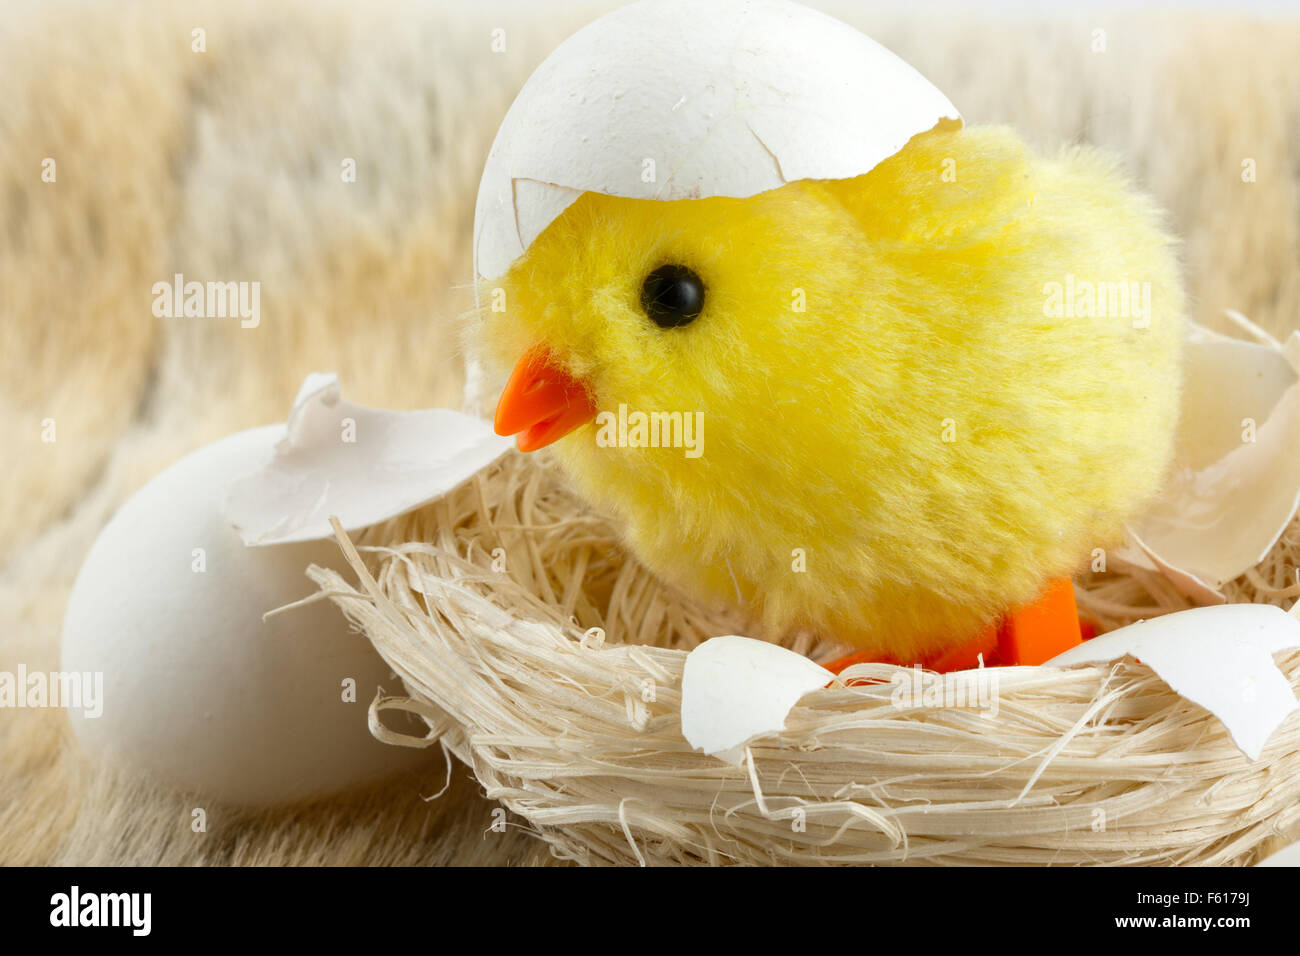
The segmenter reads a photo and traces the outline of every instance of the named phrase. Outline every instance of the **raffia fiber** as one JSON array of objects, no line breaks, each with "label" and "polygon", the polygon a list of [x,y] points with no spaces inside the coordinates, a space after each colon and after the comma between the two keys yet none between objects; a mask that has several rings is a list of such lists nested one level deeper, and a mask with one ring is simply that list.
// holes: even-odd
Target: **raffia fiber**
[{"label": "raffia fiber", "polygon": [[[360,583],[319,567],[310,572],[404,680],[410,697],[381,699],[372,704],[372,728],[381,739],[410,746],[440,744],[471,768],[488,795],[527,820],[557,856],[586,864],[1246,864],[1300,828],[1300,711],[1282,724],[1258,763],[1241,756],[1218,719],[1175,694],[1147,667],[1129,659],[1102,667],[999,669],[997,717],[961,707],[895,706],[890,683],[832,687],[807,695],[790,714],[784,732],[754,741],[739,768],[692,750],[680,730],[680,679],[687,650],[713,635],[745,632],[745,621],[695,604],[656,580],[623,549],[612,526],[584,506],[537,456],[512,455],[441,502],[363,533],[357,543],[337,535]],[[1157,576],[1115,569],[1080,582],[1080,605],[1108,626],[1186,606]],[[1233,599],[1288,602],[1300,538],[1295,523],[1267,561],[1232,588]],[[381,723],[388,708],[417,712],[430,726],[425,739],[402,738]],[[783,642],[822,661],[840,650],[793,634]],[[859,664],[844,677],[889,679],[896,667]],[[1278,657],[1293,686],[1300,686],[1300,651]]]}]

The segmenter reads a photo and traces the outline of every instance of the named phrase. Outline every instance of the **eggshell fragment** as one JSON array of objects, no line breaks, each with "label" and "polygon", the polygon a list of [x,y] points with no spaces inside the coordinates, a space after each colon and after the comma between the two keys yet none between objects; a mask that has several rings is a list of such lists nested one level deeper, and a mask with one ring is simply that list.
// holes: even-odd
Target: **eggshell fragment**
[{"label": "eggshell fragment", "polygon": [[246,544],[258,546],[332,538],[330,516],[337,516],[346,531],[382,522],[438,498],[488,466],[513,446],[513,440],[496,435],[488,420],[446,409],[401,412],[367,408],[341,400],[337,376],[317,373],[306,378],[289,417],[285,438],[276,445],[272,459],[230,483],[223,510]]},{"label": "eggshell fragment", "polygon": [[1277,651],[1300,646],[1300,620],[1275,606],[1260,604],[1231,604],[1186,610],[1124,627],[1093,639],[1050,660],[1043,666],[1062,667],[1111,661],[1128,655],[1143,661],[1178,694],[1210,711],[1222,721],[1239,749],[1252,760],[1258,760],[1271,734],[1299,705],[1286,677],[1277,667],[1272,657]]},{"label": "eggshell fragment", "polygon": [[907,63],[851,27],[820,12],[782,0],[647,0],[620,8],[591,23],[560,45],[529,78],[505,117],[485,165],[476,207],[475,260],[477,274],[488,279],[502,276],[540,233],[585,190],[631,198],[671,200],[718,196],[747,197],[803,178],[848,178],[866,173],[902,148],[910,138],[945,121],[960,126],[960,115],[946,97]]},{"label": "eggshell fragment", "polygon": [[1210,335],[1199,329],[1187,347],[1183,406],[1172,473],[1158,499],[1128,527],[1130,544],[1189,597],[1200,603],[1223,603],[1223,586],[1263,560],[1283,533],[1300,504],[1300,407],[1300,335],[1294,335],[1284,348]]},{"label": "eggshell fragment", "polygon": [[1300,843],[1296,843],[1282,849],[1256,864],[1263,867],[1300,867]]},{"label": "eggshell fragment", "polygon": [[150,481],[121,507],[93,544],[73,586],[64,621],[61,670],[102,675],[103,699],[99,717],[74,707],[68,712],[76,736],[88,753],[211,799],[260,805],[292,801],[353,785],[428,757],[377,742],[368,731],[368,706],[379,688],[401,690],[400,683],[363,635],[353,633],[339,609],[327,600],[297,607],[263,620],[263,614],[313,594],[314,588],[304,573],[309,564],[346,569],[332,541],[246,549],[218,509],[226,484],[234,477],[270,460],[285,427],[270,426],[230,435],[187,456]]},{"label": "eggshell fragment", "polygon": [[790,710],[808,692],[826,686],[835,675],[801,655],[769,643],[740,636],[721,636],[708,640],[691,651],[686,660],[682,680],[681,718],[683,735],[692,746],[735,765],[743,761],[745,744],[754,738],[782,730]]}]

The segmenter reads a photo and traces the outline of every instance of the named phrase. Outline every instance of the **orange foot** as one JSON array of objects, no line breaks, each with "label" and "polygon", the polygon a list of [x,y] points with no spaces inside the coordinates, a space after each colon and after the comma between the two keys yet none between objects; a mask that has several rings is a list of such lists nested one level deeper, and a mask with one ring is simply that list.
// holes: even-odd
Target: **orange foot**
[{"label": "orange foot", "polygon": [[904,665],[919,664],[927,669],[943,673],[977,667],[982,654],[985,666],[1038,665],[1081,643],[1085,635],[1092,637],[1092,626],[1079,618],[1071,579],[1063,578],[1052,582],[1040,598],[1007,614],[997,625],[990,625],[973,640],[963,645],[917,661],[902,661],[868,652],[859,652],[839,658],[825,667],[836,675],[851,665],[861,663],[890,663]]}]

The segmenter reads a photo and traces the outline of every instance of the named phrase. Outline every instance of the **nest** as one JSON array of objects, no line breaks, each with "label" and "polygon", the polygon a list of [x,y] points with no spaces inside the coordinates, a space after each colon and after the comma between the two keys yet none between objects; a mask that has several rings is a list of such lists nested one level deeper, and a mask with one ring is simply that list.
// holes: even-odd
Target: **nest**
[{"label": "nest", "polygon": [[[443,500],[340,543],[360,583],[316,566],[309,572],[403,679],[409,697],[380,697],[371,706],[371,730],[390,744],[442,747],[471,768],[489,796],[523,818],[560,858],[586,864],[1251,864],[1300,826],[1300,711],[1278,728],[1260,762],[1242,756],[1217,718],[1171,691],[1149,668],[1128,658],[1102,667],[1012,669],[1002,673],[996,717],[973,707],[900,706],[889,683],[836,684],[805,696],[789,715],[784,731],[752,741],[739,768],[694,750],[680,732],[680,684],[687,651],[716,634],[746,633],[747,621],[695,603],[658,580],[622,548],[615,527],[585,506],[543,460],[514,453]],[[1188,603],[1154,575],[1115,572],[1079,583],[1079,603],[1108,627],[1182,607]],[[1300,538],[1294,523],[1268,562],[1234,586],[1233,599],[1284,601]],[[390,709],[418,714],[429,728],[422,738],[398,734],[380,720]],[[784,643],[821,661],[842,651],[795,633]],[[873,664],[851,667],[842,678],[889,681],[897,667]],[[1300,686],[1300,651],[1277,658],[1294,686]]]}]

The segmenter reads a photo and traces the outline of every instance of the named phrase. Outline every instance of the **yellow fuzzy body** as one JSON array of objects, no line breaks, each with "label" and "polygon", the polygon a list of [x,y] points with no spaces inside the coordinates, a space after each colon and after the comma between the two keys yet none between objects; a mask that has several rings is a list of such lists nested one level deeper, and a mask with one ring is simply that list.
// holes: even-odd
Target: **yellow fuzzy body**
[{"label": "yellow fuzzy body", "polygon": [[[584,194],[539,237],[503,280],[507,311],[485,314],[477,328],[486,353],[507,369],[528,348],[541,345],[588,385],[600,410],[702,413],[703,437],[699,458],[672,447],[602,447],[595,422],[558,441],[554,452],[585,496],[622,522],[631,548],[652,570],[704,599],[743,604],[762,618],[770,634],[805,626],[905,660],[963,642],[1011,607],[1035,599],[1050,578],[1071,574],[1094,550],[1114,544],[1123,521],[1157,489],[1169,459],[1177,414],[1184,304],[1174,247],[1150,201],[1132,191],[1110,163],[1088,150],[1038,159],[1008,129],[977,128],[924,134],[867,175],[843,181],[800,181],[754,197],[657,202]],[[643,277],[664,262],[687,265],[706,283],[705,311],[690,325],[664,330],[648,319],[639,302]]]}]

